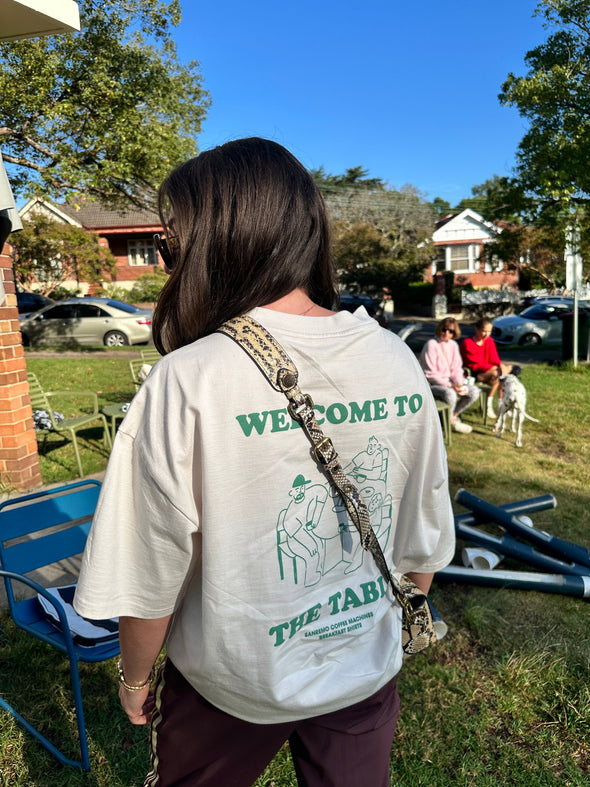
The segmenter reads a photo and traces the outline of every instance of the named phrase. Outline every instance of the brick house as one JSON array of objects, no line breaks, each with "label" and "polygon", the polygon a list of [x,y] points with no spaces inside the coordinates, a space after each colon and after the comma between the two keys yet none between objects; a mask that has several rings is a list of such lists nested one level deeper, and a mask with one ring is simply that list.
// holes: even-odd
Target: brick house
[{"label": "brick house", "polygon": [[[37,197],[28,201],[19,212],[21,219],[25,221],[31,215],[40,213],[56,221],[67,222],[98,234],[100,244],[108,247],[116,260],[116,270],[113,279],[117,286],[130,290],[136,278],[162,264],[153,246],[153,234],[163,230],[157,212],[135,208],[124,210],[112,210],[102,207],[99,203],[83,199],[78,203],[63,203],[58,205]],[[87,283],[72,280],[65,282],[64,286],[74,289],[79,289],[86,294],[90,289]]]},{"label": "brick house", "polygon": [[430,269],[426,274],[426,279],[432,281],[435,274],[452,270],[455,274],[455,286],[460,287],[469,284],[477,288],[492,288],[509,287],[516,288],[518,284],[518,272],[500,262],[492,268],[491,264],[483,262],[484,245],[493,240],[500,228],[484,220],[481,215],[470,209],[465,209],[461,213],[448,216],[437,222],[432,238],[434,246],[434,258]]}]

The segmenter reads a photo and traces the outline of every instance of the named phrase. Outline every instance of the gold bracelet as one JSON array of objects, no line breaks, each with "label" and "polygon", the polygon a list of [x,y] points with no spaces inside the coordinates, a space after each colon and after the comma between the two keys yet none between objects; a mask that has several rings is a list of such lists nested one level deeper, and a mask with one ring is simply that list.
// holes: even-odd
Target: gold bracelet
[{"label": "gold bracelet", "polygon": [[127,691],[137,691],[141,690],[145,688],[151,683],[153,676],[153,666],[150,672],[146,681],[139,685],[128,684],[125,679],[122,663],[122,659],[120,657],[117,668],[119,677],[119,681]]}]

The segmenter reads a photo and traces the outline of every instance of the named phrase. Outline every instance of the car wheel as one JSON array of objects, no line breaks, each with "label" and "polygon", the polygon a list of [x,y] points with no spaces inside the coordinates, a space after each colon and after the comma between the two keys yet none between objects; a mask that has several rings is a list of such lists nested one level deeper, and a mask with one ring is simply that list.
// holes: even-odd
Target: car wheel
[{"label": "car wheel", "polygon": [[520,346],[533,346],[541,344],[541,338],[538,334],[532,333],[527,333],[518,342]]},{"label": "car wheel", "polygon": [[119,331],[112,331],[107,333],[104,337],[104,345],[111,347],[128,345],[129,341],[127,337],[123,332]]}]

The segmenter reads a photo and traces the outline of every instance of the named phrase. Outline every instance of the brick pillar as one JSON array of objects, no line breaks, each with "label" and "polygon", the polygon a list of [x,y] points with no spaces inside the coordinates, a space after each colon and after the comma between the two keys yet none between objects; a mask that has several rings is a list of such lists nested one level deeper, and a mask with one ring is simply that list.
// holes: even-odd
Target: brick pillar
[{"label": "brick pillar", "polygon": [[19,324],[10,248],[5,244],[0,254],[0,273],[7,299],[0,306],[0,491],[4,487],[22,490],[30,489],[41,484],[39,460],[27,379],[26,364]]}]

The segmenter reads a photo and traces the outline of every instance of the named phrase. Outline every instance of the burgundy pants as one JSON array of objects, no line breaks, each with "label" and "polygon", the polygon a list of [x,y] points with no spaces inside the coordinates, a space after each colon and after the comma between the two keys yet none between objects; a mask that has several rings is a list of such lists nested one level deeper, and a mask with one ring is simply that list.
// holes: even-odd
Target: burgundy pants
[{"label": "burgundy pants", "polygon": [[399,700],[395,679],[365,700],[342,710],[294,722],[263,725],[243,721],[214,707],[192,688],[168,659],[156,682],[156,708],[153,715],[150,747],[152,767],[143,787],[250,787],[284,743],[288,739],[299,786],[305,787],[388,787],[390,755],[399,711]]}]

